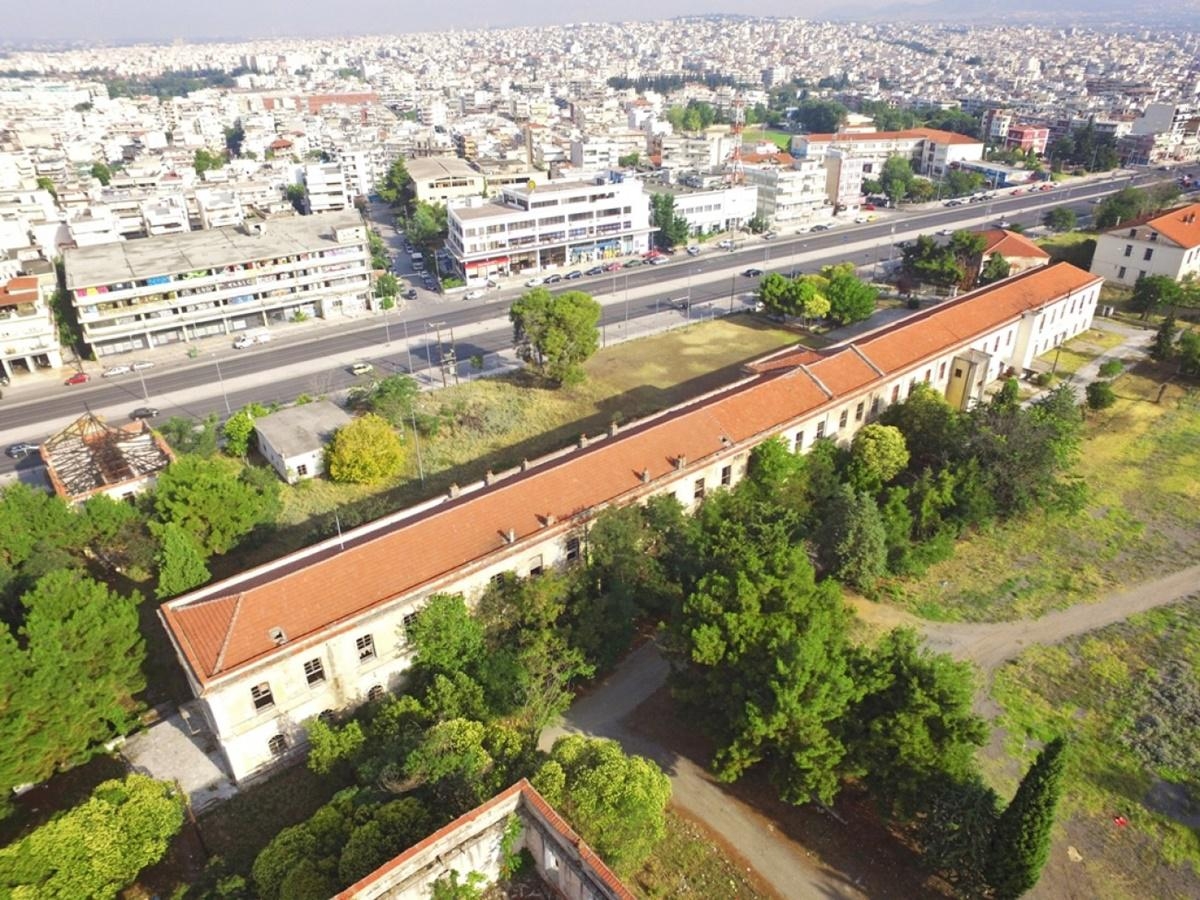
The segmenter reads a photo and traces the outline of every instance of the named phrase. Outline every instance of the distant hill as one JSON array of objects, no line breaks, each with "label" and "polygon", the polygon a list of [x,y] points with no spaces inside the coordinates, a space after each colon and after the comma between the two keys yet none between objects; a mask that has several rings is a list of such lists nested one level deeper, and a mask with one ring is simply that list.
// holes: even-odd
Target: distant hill
[{"label": "distant hill", "polygon": [[959,0],[943,0],[896,2],[881,7],[874,4],[857,3],[853,1],[836,12],[825,14],[828,19],[879,22],[884,21],[959,24],[1031,25],[1041,26],[1102,25],[1132,28],[1151,28],[1168,25],[1200,26],[1200,0],[1181,0],[1167,5],[1146,0],[1015,0],[996,6],[981,4],[966,4]]}]

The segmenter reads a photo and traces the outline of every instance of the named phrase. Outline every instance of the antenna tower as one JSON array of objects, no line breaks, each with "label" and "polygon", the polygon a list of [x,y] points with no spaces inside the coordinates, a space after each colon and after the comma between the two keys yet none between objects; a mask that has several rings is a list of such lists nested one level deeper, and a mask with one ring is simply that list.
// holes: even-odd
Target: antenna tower
[{"label": "antenna tower", "polygon": [[745,98],[739,93],[733,101],[733,121],[731,130],[732,148],[727,164],[728,170],[727,180],[732,184],[740,184],[744,182],[745,176],[742,154],[743,134],[745,123]]}]

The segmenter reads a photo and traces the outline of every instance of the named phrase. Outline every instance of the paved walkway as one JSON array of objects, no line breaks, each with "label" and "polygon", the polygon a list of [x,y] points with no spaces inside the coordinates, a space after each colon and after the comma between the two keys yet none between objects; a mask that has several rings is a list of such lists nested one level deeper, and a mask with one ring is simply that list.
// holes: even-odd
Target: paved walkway
[{"label": "paved walkway", "polygon": [[[180,714],[176,712],[129,738],[118,750],[134,771],[162,780],[176,782],[187,795],[193,811],[198,812],[237,793],[237,789],[225,769],[214,741],[206,730],[194,735]],[[192,717],[194,722],[201,722],[197,712]]]}]

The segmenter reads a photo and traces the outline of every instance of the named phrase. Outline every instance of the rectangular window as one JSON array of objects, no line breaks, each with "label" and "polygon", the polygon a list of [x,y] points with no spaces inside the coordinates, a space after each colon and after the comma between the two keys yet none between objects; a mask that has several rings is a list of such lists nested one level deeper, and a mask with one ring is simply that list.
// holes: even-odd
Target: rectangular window
[{"label": "rectangular window", "polygon": [[299,464],[296,469],[296,474],[301,477],[306,477],[308,474],[308,468],[307,464]]},{"label": "rectangular window", "polygon": [[1146,277],[1147,273],[1145,270],[1139,270],[1138,277],[1139,279],[1144,278]]},{"label": "rectangular window", "polygon": [[569,537],[566,542],[566,561],[571,562],[579,559],[580,555],[580,541],[578,537]]},{"label": "rectangular window", "polygon": [[274,702],[273,695],[268,682],[264,682],[256,686],[252,686],[251,691],[252,698],[256,712],[261,712],[274,706]]},{"label": "rectangular window", "polygon": [[693,501],[698,502],[704,498],[705,494],[705,478],[699,478],[695,480],[693,490]]},{"label": "rectangular window", "polygon": [[732,465],[725,465],[721,471],[721,486],[727,486],[731,485],[732,477]]},{"label": "rectangular window", "polygon": [[502,585],[504,581],[504,577],[506,573],[500,572],[493,575],[490,580],[492,585],[498,586]]},{"label": "rectangular window", "polygon": [[954,377],[959,378],[963,377],[963,371],[960,367],[955,367],[954,372]]},{"label": "rectangular window", "polygon": [[899,400],[900,391],[900,387],[898,384],[893,386],[891,399],[891,403],[896,404]]},{"label": "rectangular window", "polygon": [[1125,266],[1120,266],[1118,272],[1118,278],[1123,280],[1126,276],[1126,271],[1127,271]]},{"label": "rectangular window", "polygon": [[1126,244],[1124,251],[1124,257],[1130,257],[1132,253],[1133,247],[1131,244]]},{"label": "rectangular window", "polygon": [[410,629],[417,619],[419,612],[415,611],[404,615],[402,619],[402,626],[405,638],[407,641],[409,639]]},{"label": "rectangular window", "polygon": [[794,452],[798,453],[803,450],[804,442],[804,431],[800,431],[795,434],[794,441]]},{"label": "rectangular window", "polygon": [[816,437],[818,440],[823,438],[825,435],[825,421],[822,421],[817,424],[816,429]]},{"label": "rectangular window", "polygon": [[362,663],[374,658],[376,654],[372,634],[367,634],[356,638],[356,646],[359,662]]},{"label": "rectangular window", "polygon": [[863,420],[865,408],[865,401],[859,401],[856,407],[855,414],[855,420],[859,422]]},{"label": "rectangular window", "polygon": [[840,413],[839,420],[839,429],[843,429],[847,426],[848,422],[848,416],[849,412],[847,409],[843,409]]},{"label": "rectangular window", "polygon": [[1154,252],[1153,248],[1146,248],[1144,252],[1143,260],[1147,261],[1151,260]]},{"label": "rectangular window", "polygon": [[530,577],[540,576],[544,572],[542,556],[539,554],[530,560],[529,571]]},{"label": "rectangular window", "polygon": [[1006,346],[1010,346],[1012,342],[1013,333],[1010,329],[1010,331],[1006,333]]},{"label": "rectangular window", "polygon": [[325,675],[322,661],[318,658],[314,658],[304,663],[304,670],[307,683],[312,687],[325,681]]},{"label": "rectangular window", "polygon": [[946,362],[944,361],[940,363],[938,376],[939,380],[943,380],[945,378],[946,368]]},{"label": "rectangular window", "polygon": [[872,398],[871,412],[872,417],[878,416],[881,408],[882,402],[881,398],[878,396]]},{"label": "rectangular window", "polygon": [[910,396],[915,388],[917,381],[915,377],[910,380],[910,382],[906,396]]}]

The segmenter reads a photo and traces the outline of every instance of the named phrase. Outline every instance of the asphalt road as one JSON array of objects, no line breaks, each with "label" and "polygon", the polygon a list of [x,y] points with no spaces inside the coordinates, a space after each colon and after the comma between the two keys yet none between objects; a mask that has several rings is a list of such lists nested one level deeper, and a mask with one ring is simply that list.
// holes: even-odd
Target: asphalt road
[{"label": "asphalt road", "polygon": [[[508,307],[523,288],[508,288],[473,301],[424,298],[408,310],[322,330],[295,341],[282,340],[243,351],[224,348],[192,360],[175,360],[139,375],[131,374],[78,386],[51,384],[14,390],[0,404],[0,445],[35,434],[37,426],[77,415],[88,409],[109,410],[156,404],[165,415],[222,415],[251,401],[289,401],[300,393],[325,394],[348,388],[357,381],[340,362],[315,374],[311,370],[314,361],[342,359],[361,352],[385,369],[409,370],[404,335],[412,337],[411,366],[418,372],[438,359],[434,345],[437,326],[447,332],[485,322],[496,326],[476,331],[466,340],[456,334],[455,347],[460,360],[510,347],[512,333],[506,322]],[[1139,185],[1163,179],[1161,172],[1147,172],[1030,195],[1004,196],[986,203],[915,211],[862,225],[845,224],[825,233],[809,233],[767,241],[755,236],[744,239],[733,253],[709,248],[695,258],[678,253],[670,265],[640,267],[555,285],[554,290],[588,289],[604,306],[603,325],[634,321],[661,312],[664,302],[690,296],[693,307],[727,298],[732,309],[756,282],[735,273],[750,267],[771,271],[813,271],[824,265],[848,259],[860,265],[883,261],[895,253],[892,246],[918,232],[930,232],[968,222],[1037,224],[1046,208],[1067,204],[1082,216],[1090,214],[1092,200],[1131,184]],[[648,298],[655,285],[683,280],[688,284]],[[308,363],[309,372],[299,375],[287,371],[290,364]],[[397,344],[395,353],[379,357],[380,345]],[[17,464],[6,458],[0,464],[0,473],[11,471]],[[183,396],[189,399],[163,404],[158,398]],[[242,386],[226,388],[227,383],[240,381]],[[37,465],[32,458],[21,467]]]}]

